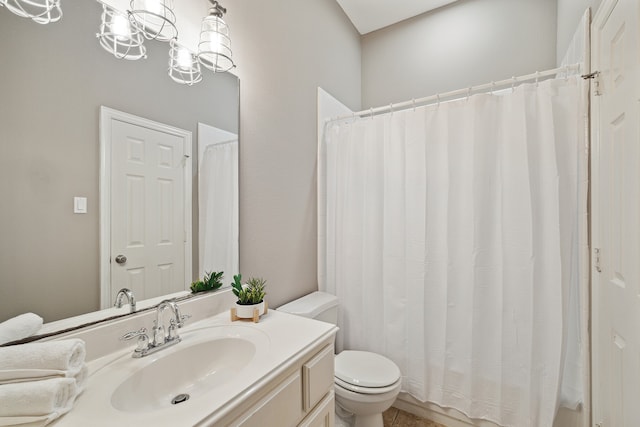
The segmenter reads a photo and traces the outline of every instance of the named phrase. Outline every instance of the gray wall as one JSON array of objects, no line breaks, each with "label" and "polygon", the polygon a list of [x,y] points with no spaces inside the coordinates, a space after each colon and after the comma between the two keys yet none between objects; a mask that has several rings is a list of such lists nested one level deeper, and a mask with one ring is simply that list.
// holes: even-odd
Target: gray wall
[{"label": "gray wall", "polygon": [[229,9],[226,19],[230,26],[237,71],[242,83],[241,106],[240,196],[241,270],[244,276],[259,275],[268,279],[269,301],[274,306],[316,289],[316,120],[315,89],[319,85],[353,109],[380,105],[545,69],[555,66],[556,0],[462,0],[452,5],[367,35],[361,39],[336,2],[327,0],[254,2],[238,0]]},{"label": "gray wall", "polygon": [[585,10],[590,7],[592,17],[594,16],[602,1],[603,0],[557,0],[557,46],[556,59],[558,64],[561,62],[572,38],[583,15]]},{"label": "gray wall", "polygon": [[447,6],[366,35],[362,38],[362,107],[368,108],[430,95],[555,67],[556,53],[556,0],[462,0]]},{"label": "gray wall", "polygon": [[[95,35],[100,22],[101,6],[96,1],[63,2],[64,17],[60,22],[42,26],[15,15],[0,7],[0,52],[3,59],[0,74],[0,246],[0,321],[25,311],[34,311],[48,321],[96,310],[99,306],[99,222],[98,190],[99,156],[98,123],[100,104],[192,131],[195,143],[197,121],[232,131],[238,127],[237,78],[227,74],[208,74],[200,85],[188,87],[173,83],[167,75],[168,44],[148,42],[148,59],[139,61],[117,60],[100,47]],[[88,197],[88,214],[78,215],[72,212],[73,196]],[[194,260],[197,260],[197,234],[194,234]]]},{"label": "gray wall", "polygon": [[[569,0],[497,0],[464,0],[360,38],[341,8],[333,0],[276,0],[269,2],[234,0],[225,19],[229,22],[238,76],[242,80],[240,141],[241,269],[245,277],[256,275],[268,279],[269,302],[274,306],[316,289],[316,86],[321,86],[353,109],[386,104],[553,67],[556,55],[556,9],[558,14],[558,51],[561,28],[572,34],[584,8]],[[189,88],[173,84],[167,93],[151,102],[137,98],[165,79],[165,44],[150,50],[150,57],[144,63],[115,60],[98,47],[94,37],[99,17],[74,24],[86,33],[77,42],[89,51],[78,54],[80,46],[67,46],[68,53],[61,53],[53,26],[39,26],[0,9],[0,29],[6,36],[0,39],[0,53],[14,48],[18,27],[29,28],[29,41],[41,44],[44,53],[13,56],[18,69],[15,76],[2,69],[0,110],[1,194],[10,194],[0,211],[1,224],[20,224],[2,227],[2,257],[0,261],[0,301],[23,301],[33,294],[47,294],[47,305],[66,307],[67,315],[76,314],[78,305],[97,305],[97,199],[98,195],[97,108],[102,104],[191,130],[198,119],[227,130],[230,125],[220,98],[220,82],[231,75],[206,75],[205,84]],[[23,73],[42,86],[44,96],[59,108],[42,111],[42,98],[26,99],[21,95],[33,92],[14,80]],[[65,75],[52,70],[51,64],[74,55],[85,58],[80,68]],[[73,216],[70,206],[73,195],[89,196],[89,215]],[[205,93],[211,105],[183,112],[195,93]],[[55,292],[50,285],[62,279],[76,296]],[[174,114],[154,112],[156,105],[177,104]],[[31,111],[29,121],[15,117],[14,110]],[[104,79],[116,81],[116,89],[102,88]],[[135,69],[146,76],[140,81],[130,81]],[[86,98],[94,99],[85,107],[70,106]],[[19,254],[27,254],[32,261],[20,264]],[[133,101],[121,102],[124,93],[134,94]],[[76,2],[98,10],[95,2]],[[6,123],[16,122],[13,132],[7,131]],[[71,10],[65,10],[66,22],[74,16]],[[99,12],[84,11],[85,18]],[[72,129],[72,138],[61,133]]]},{"label": "gray wall", "polygon": [[228,5],[227,21],[230,27],[234,56],[241,81],[240,182],[240,267],[244,276],[261,276],[267,279],[268,302],[272,307],[317,289],[316,212],[316,89],[319,85],[353,108],[360,107],[360,42],[358,34],[338,4],[332,0],[287,0],[259,1],[237,0]]}]

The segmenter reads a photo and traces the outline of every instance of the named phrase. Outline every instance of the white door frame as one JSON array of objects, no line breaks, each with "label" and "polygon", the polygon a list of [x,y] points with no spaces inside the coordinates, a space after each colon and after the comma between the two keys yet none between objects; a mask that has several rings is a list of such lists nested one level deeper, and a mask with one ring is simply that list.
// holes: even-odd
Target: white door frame
[{"label": "white door frame", "polygon": [[187,289],[192,279],[192,163],[191,159],[192,143],[192,132],[126,113],[103,106],[100,106],[99,136],[100,142],[100,181],[99,185],[100,205],[100,309],[111,307],[111,299],[116,296],[111,294],[111,270],[110,266],[111,232],[111,151],[111,121],[115,120],[150,129],[182,138],[184,142],[184,155],[186,160],[184,170],[184,194],[185,198],[184,209],[184,276],[185,289]]},{"label": "white door frame", "polygon": [[[600,221],[599,214],[600,195],[598,184],[600,177],[599,163],[600,155],[600,99],[595,94],[594,87],[592,83],[590,94],[590,125],[591,129],[590,152],[590,191],[591,195],[590,210],[590,230],[591,242],[590,246],[591,262],[590,282],[591,304],[590,310],[591,332],[590,340],[591,344],[591,409],[590,420],[592,424],[597,421],[601,411],[601,403],[597,395],[599,387],[601,373],[598,368],[599,364],[600,349],[598,347],[601,324],[599,302],[600,294],[598,265],[599,261],[596,257],[595,248],[601,247],[599,225]],[[603,23],[610,14],[618,0],[604,0],[592,21],[591,32],[591,70],[599,70],[598,55],[594,54],[600,49],[599,35]]]},{"label": "white door frame", "polygon": [[[607,196],[606,192],[601,193],[599,184],[602,174],[600,161],[602,121],[601,110],[601,98],[594,93],[594,88],[592,84],[591,107],[591,147],[590,152],[591,158],[590,177],[591,199],[590,207],[591,225],[590,233],[591,237],[591,300],[590,314],[591,326],[591,419],[592,425],[600,425],[606,408],[599,398],[599,394],[609,392],[609,390],[602,390],[602,380],[608,376],[599,369],[603,358],[600,339],[606,327],[605,316],[602,306],[603,292],[600,277],[600,256],[594,248],[601,248],[604,240],[600,226],[601,214],[600,209],[602,198]],[[592,45],[591,64],[591,71],[602,71],[602,66],[599,62],[601,45],[599,35],[620,0],[603,0],[593,19],[591,29],[591,41]],[[616,427],[607,425],[602,427]],[[607,264],[605,259],[602,264]],[[636,15],[633,19],[639,19]]]}]

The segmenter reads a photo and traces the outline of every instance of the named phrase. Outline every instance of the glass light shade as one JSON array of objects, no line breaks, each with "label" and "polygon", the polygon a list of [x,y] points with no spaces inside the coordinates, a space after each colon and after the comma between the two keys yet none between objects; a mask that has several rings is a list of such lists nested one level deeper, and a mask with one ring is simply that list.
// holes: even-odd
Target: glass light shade
[{"label": "glass light shade", "polygon": [[177,38],[178,32],[176,26],[176,17],[173,8],[172,0],[131,0],[129,15],[132,23],[137,26],[147,39],[168,42],[173,39]]},{"label": "glass light shade", "polygon": [[131,24],[126,14],[111,8],[103,4],[103,9],[98,36],[101,46],[107,51],[113,54],[116,58],[120,59],[135,60],[146,57],[146,48],[143,44],[144,38],[138,28]]},{"label": "glass light shade", "polygon": [[209,15],[203,19],[201,28],[200,41],[198,47],[198,59],[201,64],[207,68],[215,72],[222,72],[230,70],[234,66],[230,44],[229,29],[227,25],[221,17],[213,15]]},{"label": "glass light shade", "polygon": [[60,0],[0,0],[0,4],[4,4],[10,11],[19,16],[32,19],[35,23],[43,24],[54,23],[61,19],[62,15],[62,11],[60,7]]},{"label": "glass light shade", "polygon": [[175,40],[170,41],[169,62],[169,69],[168,73],[172,80],[181,84],[185,84],[190,86],[201,81],[202,80],[202,76],[199,62],[194,54],[184,47],[179,45]]}]

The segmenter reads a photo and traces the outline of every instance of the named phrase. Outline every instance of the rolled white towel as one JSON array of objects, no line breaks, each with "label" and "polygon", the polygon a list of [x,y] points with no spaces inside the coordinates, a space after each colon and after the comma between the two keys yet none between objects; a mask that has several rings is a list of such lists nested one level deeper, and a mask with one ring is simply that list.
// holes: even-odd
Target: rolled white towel
[{"label": "rolled white towel", "polygon": [[0,344],[2,344],[31,336],[37,333],[41,328],[43,324],[43,318],[33,313],[25,313],[0,323]]},{"label": "rolled white towel", "polygon": [[[59,417],[63,415],[71,409],[78,395],[84,390],[88,375],[88,369],[86,365],[83,365],[79,372],[74,377],[65,379],[76,382],[64,386],[66,392],[73,393],[68,400],[67,405],[54,412],[41,415],[0,416],[0,426],[40,427],[47,425]],[[2,392],[2,384],[0,387],[0,406],[12,404],[10,401],[6,402],[1,399],[6,399]],[[45,378],[40,377],[38,381],[33,381],[29,384],[43,383]],[[66,371],[51,371],[60,373]],[[66,377],[53,377],[61,379]]]},{"label": "rolled white towel", "polygon": [[[79,339],[68,339],[58,341],[40,342],[4,347],[0,347],[0,370],[6,371],[13,370],[31,370],[38,369],[67,371],[67,376],[71,377],[76,375],[84,365],[86,350],[84,341]],[[9,379],[5,371],[5,380]]]},{"label": "rolled white towel", "polygon": [[40,416],[6,417],[0,417],[0,426],[25,427],[42,427],[48,424],[60,416],[59,414],[53,414],[45,416]]},{"label": "rolled white towel", "polygon": [[87,369],[85,364],[78,372],[66,370],[44,369],[18,369],[0,370],[0,385],[5,384],[33,381],[55,378],[61,378],[68,377],[75,378],[79,386],[83,388],[87,377]]},{"label": "rolled white towel", "polygon": [[76,388],[77,394],[80,394],[85,388],[88,376],[88,369],[86,365],[83,365],[83,366],[80,370],[73,378],[75,379],[76,383]]},{"label": "rolled white towel", "polygon": [[45,369],[9,369],[5,370],[0,370],[0,385],[5,384],[33,381],[62,377],[75,377],[74,373],[65,370]]},{"label": "rolled white towel", "polygon": [[56,415],[46,416],[40,416],[18,417],[0,417],[0,426],[25,427],[42,427],[48,424],[60,415]]},{"label": "rolled white towel", "polygon": [[61,415],[69,411],[73,405],[78,392],[76,381],[74,378],[55,378],[38,381],[10,384],[5,384],[0,387],[0,417],[19,417]]}]

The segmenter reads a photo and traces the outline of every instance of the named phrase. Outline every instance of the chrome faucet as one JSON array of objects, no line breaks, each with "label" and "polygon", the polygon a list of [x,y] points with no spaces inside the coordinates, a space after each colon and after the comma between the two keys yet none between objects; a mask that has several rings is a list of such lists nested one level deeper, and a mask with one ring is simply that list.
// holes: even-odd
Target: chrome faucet
[{"label": "chrome faucet", "polygon": [[122,307],[124,298],[126,298],[128,303],[130,304],[130,313],[134,313],[136,310],[136,302],[135,297],[133,293],[130,289],[126,288],[121,288],[118,292],[116,296],[116,300],[114,305],[117,309]]},{"label": "chrome faucet", "polygon": [[[184,325],[184,321],[187,317],[181,315],[179,308],[176,302],[171,300],[163,300],[157,307],[156,314],[156,318],[153,329],[153,344],[157,346],[175,340],[180,341],[180,338],[177,333],[177,328],[182,328]],[[165,336],[164,325],[162,314],[166,308],[170,308],[173,313],[173,318],[170,319],[170,325],[167,333]]]},{"label": "chrome faucet", "polygon": [[[176,302],[172,300],[163,300],[156,308],[156,319],[153,326],[151,340],[147,335],[147,329],[144,327],[137,331],[130,332],[122,336],[120,340],[129,340],[137,337],[138,341],[137,346],[133,353],[132,357],[137,358],[143,357],[175,344],[181,341],[176,329],[184,327],[184,321],[192,316],[189,315],[181,315],[179,308]],[[162,314],[166,308],[170,308],[173,314],[166,335],[165,332]]]}]

